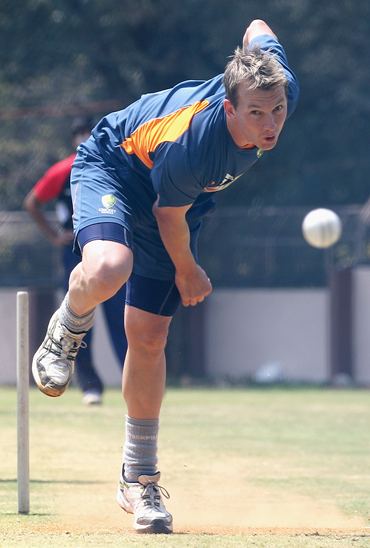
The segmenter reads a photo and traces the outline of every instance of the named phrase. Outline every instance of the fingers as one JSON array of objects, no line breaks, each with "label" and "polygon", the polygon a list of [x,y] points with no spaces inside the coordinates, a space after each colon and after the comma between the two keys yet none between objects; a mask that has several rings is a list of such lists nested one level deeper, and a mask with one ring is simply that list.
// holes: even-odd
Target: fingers
[{"label": "fingers", "polygon": [[191,276],[187,275],[179,275],[177,272],[176,279],[176,284],[180,294],[182,303],[184,307],[195,306],[199,303],[203,302],[206,297],[212,292],[212,285],[210,279],[199,265]]},{"label": "fingers", "polygon": [[184,307],[191,307],[191,306],[193,307],[197,305],[197,304],[201,302],[202,301],[198,301],[192,300],[188,302],[184,302],[184,300],[182,303]]},{"label": "fingers", "polygon": [[199,303],[203,302],[205,298],[208,295],[203,295],[205,296],[194,297],[192,298],[182,299],[182,302],[183,306],[187,307],[190,306],[195,306]]}]

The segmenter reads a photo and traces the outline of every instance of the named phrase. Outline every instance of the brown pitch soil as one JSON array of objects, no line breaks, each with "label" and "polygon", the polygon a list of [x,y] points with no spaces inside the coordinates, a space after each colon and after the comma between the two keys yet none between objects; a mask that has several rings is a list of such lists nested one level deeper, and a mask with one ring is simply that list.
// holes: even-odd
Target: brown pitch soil
[{"label": "brown pitch soil", "polygon": [[[280,500],[276,500],[269,491],[261,489],[237,488],[237,483],[232,482],[218,487],[211,484],[202,486],[195,498],[185,483],[176,482],[171,488],[171,499],[166,503],[174,518],[174,532],[185,533],[223,535],[252,534],[283,535],[313,534],[330,535],[362,535],[370,533],[365,520],[360,517],[346,516],[336,507],[328,503],[317,502],[307,497],[283,493]],[[55,520],[44,525],[31,525],[28,530],[45,533],[69,533],[78,534],[130,532],[132,517],[120,509],[114,498],[116,485],[104,482],[70,486],[65,489],[61,488],[53,503]]]}]

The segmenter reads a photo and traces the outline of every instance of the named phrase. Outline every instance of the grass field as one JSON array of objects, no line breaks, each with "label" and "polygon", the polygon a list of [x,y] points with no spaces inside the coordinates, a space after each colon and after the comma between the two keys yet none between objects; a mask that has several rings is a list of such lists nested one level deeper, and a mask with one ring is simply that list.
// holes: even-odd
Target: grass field
[{"label": "grass field", "polygon": [[0,388],[1,457],[0,462],[0,547],[17,546],[37,547],[52,546],[81,547],[85,546],[222,548],[229,547],[370,547],[370,391],[360,390],[296,389],[283,388],[253,389],[168,389],[161,419],[160,452],[161,483],[172,493],[167,506],[174,516],[175,535],[140,536],[131,531],[131,518],[115,504],[115,492],[121,458],[124,413],[119,389],[106,391],[104,405],[98,408],[85,408],[80,402],[80,393],[72,388],[62,398],[49,399],[32,388],[30,395],[30,441],[31,511],[29,515],[17,515],[16,453],[16,391],[10,388]]}]

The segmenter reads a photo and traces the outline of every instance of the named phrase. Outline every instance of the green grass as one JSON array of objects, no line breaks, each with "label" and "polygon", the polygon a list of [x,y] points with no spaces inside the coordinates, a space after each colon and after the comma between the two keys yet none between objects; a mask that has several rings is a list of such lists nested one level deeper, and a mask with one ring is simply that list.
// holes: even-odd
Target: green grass
[{"label": "green grass", "polygon": [[62,398],[49,399],[35,390],[30,391],[30,515],[24,516],[17,514],[16,449],[16,391],[10,388],[0,388],[1,457],[0,462],[0,547],[17,546],[112,546],[213,548],[218,547],[361,547],[370,546],[369,518],[370,514],[370,393],[364,390],[294,389],[284,388],[254,389],[168,389],[163,407],[159,446],[162,482],[171,493],[169,508],[174,513],[175,535],[139,536],[131,532],[131,518],[120,510],[113,499],[121,460],[124,410],[119,390],[107,390],[103,407],[95,408],[82,407],[80,392],[71,388]]}]

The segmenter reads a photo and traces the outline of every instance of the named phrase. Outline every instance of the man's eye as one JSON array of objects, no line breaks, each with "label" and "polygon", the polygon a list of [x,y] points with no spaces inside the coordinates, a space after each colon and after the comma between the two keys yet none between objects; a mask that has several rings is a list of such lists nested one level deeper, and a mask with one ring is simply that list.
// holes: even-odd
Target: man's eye
[{"label": "man's eye", "polygon": [[284,107],[282,106],[284,105],[279,105],[273,109],[277,112],[278,112],[282,111]]},{"label": "man's eye", "polygon": [[251,111],[251,114],[255,116],[259,116],[261,113],[262,112],[258,110],[255,110]]}]

